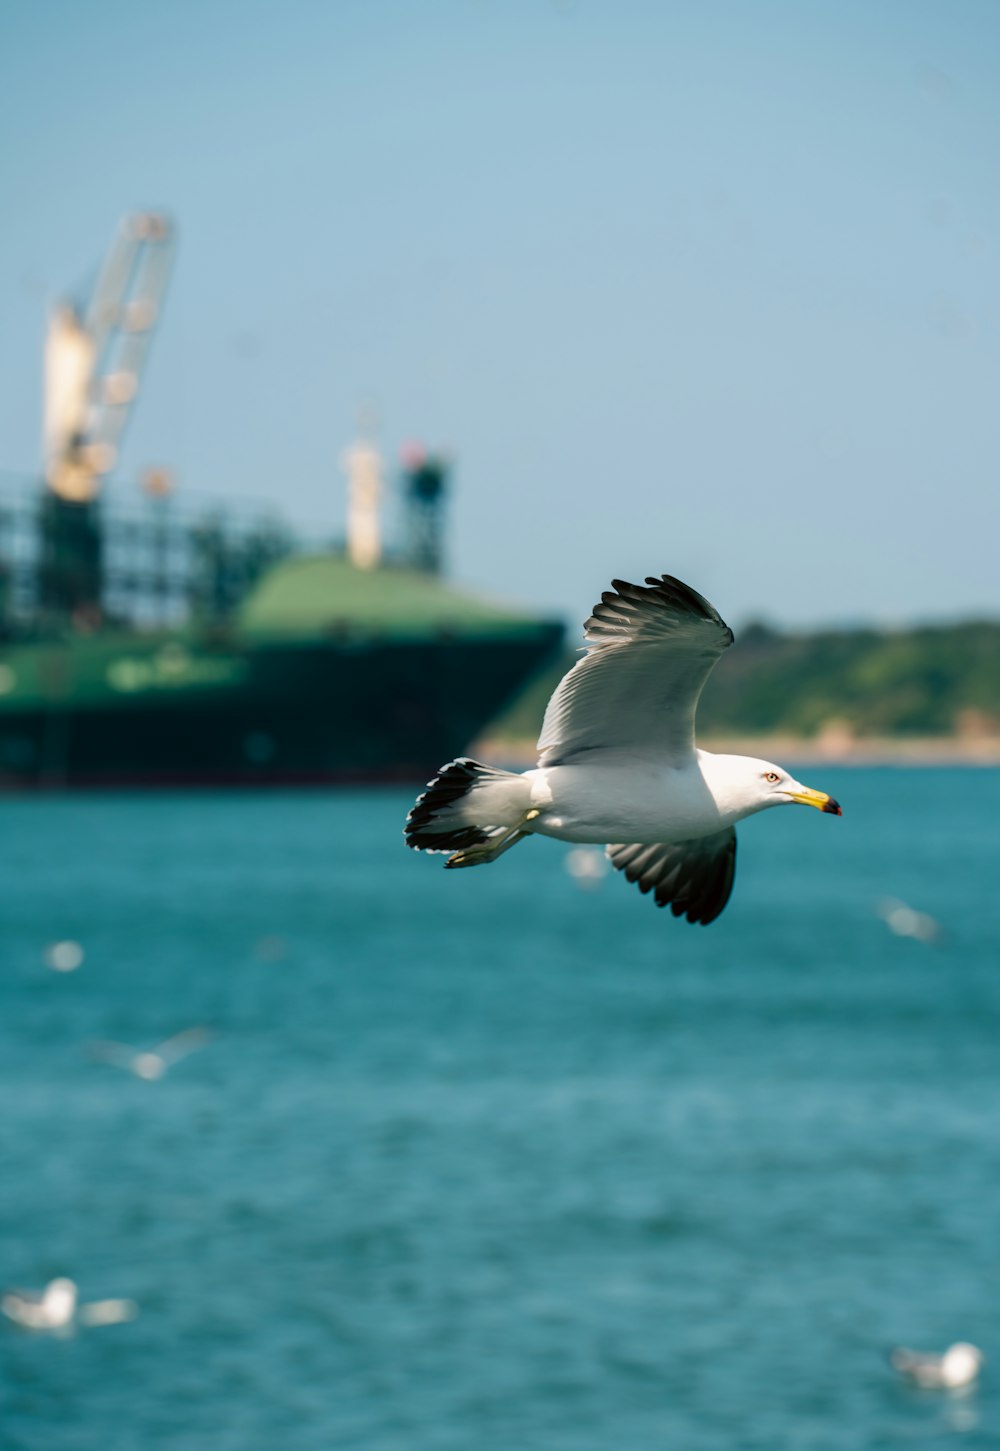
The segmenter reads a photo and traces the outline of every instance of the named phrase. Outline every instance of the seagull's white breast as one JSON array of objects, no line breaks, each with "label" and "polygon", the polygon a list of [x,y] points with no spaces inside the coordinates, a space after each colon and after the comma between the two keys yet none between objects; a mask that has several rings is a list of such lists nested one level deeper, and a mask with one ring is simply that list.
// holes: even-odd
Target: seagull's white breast
[{"label": "seagull's white breast", "polygon": [[667,766],[661,761],[603,751],[582,758],[579,763],[539,768],[525,774],[531,785],[531,805],[540,815],[531,822],[532,831],[572,842],[605,842],[614,841],[670,843],[696,839],[719,831],[734,818],[719,809],[695,758],[683,766]]}]

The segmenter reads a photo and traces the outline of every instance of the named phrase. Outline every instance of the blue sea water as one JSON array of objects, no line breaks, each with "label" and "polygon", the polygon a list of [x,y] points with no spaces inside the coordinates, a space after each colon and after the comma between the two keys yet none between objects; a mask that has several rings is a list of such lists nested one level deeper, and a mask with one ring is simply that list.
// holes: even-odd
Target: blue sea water
[{"label": "blue sea water", "polygon": [[[563,845],[531,840],[486,870],[450,873],[401,845],[407,792],[52,797],[4,801],[0,1013],[0,1282],[34,1287],[61,1273],[77,1280],[83,1300],[129,1295],[142,1307],[136,1321],[59,1338],[0,1324],[0,1446],[18,1451],[327,1451],[825,1451],[1000,1446],[1000,961],[1000,773],[991,770],[820,769],[802,775],[844,802],[843,819],[792,809],[743,824],[735,900],[709,929],[676,921],[616,876],[585,893],[566,871]],[[893,1343],[942,1348],[955,1339],[974,1340],[989,1356],[979,1389],[965,1396],[918,1393],[896,1383],[884,1355]],[[156,1081],[142,1081],[92,1055],[96,1039],[149,1045],[195,1023],[212,1023],[218,1037]],[[876,898],[895,895],[941,919],[948,936],[939,947],[893,936],[872,909]],[[79,940],[86,958],[75,972],[53,972],[42,953],[56,939]]]}]

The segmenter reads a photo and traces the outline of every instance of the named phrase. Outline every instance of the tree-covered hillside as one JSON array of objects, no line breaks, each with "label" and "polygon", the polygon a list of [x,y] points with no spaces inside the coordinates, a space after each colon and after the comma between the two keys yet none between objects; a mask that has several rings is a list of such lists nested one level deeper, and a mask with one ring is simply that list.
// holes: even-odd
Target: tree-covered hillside
[{"label": "tree-covered hillside", "polygon": [[[699,734],[704,737],[777,734],[811,737],[832,723],[860,737],[1000,734],[1000,623],[974,622],[891,631],[868,629],[785,635],[762,625],[745,626],[708,681],[699,710]],[[536,736],[546,701],[559,676],[578,658],[572,652],[533,683],[488,733],[504,739],[527,739]]]}]

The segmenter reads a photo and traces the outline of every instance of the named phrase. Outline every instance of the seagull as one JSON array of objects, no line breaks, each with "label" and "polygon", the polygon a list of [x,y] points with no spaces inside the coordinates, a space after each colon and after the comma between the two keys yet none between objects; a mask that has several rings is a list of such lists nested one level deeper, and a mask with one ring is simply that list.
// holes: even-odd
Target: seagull
[{"label": "seagull", "polygon": [[46,963],[53,971],[64,973],[73,972],[81,966],[85,957],[84,949],[80,943],[71,939],[49,942],[44,951],[43,956]]},{"label": "seagull", "polygon": [[41,1292],[10,1290],[0,1298],[0,1310],[10,1319],[26,1329],[40,1331],[67,1331],[77,1322],[90,1326],[115,1324],[134,1319],[139,1307],[130,1299],[109,1299],[82,1305],[78,1304],[78,1287],[71,1279],[60,1277],[49,1282]]},{"label": "seagull", "polygon": [[638,585],[615,579],[585,624],[585,654],[562,679],[548,703],[538,741],[538,767],[518,774],[462,757],[443,766],[411,809],[403,829],[407,844],[418,851],[451,853],[445,866],[453,869],[489,863],[530,835],[543,835],[574,843],[603,843],[613,866],[662,906],[693,923],[709,924],[719,916],[730,897],[735,873],[737,822],[765,809],[799,802],[839,816],[842,808],[829,794],[804,786],[772,762],[747,756],[711,753],[695,747],[694,722],[697,703],[711,669],[735,638],[712,604],[690,587],[666,573]]},{"label": "seagull", "polygon": [[894,1349],[889,1355],[890,1363],[903,1379],[923,1389],[959,1389],[970,1385],[977,1379],[985,1357],[979,1348],[967,1342],[953,1343],[943,1354],[918,1352],[902,1347]]},{"label": "seagull", "polygon": [[917,910],[897,898],[882,898],[875,904],[875,912],[886,924],[895,935],[910,938],[930,944],[940,943],[944,936],[944,931],[940,923],[930,915]]},{"label": "seagull", "polygon": [[205,1027],[192,1027],[176,1034],[160,1043],[150,1050],[138,1050],[130,1045],[104,1041],[92,1044],[90,1050],[95,1057],[131,1072],[134,1076],[149,1081],[161,1079],[173,1063],[205,1046],[214,1036],[211,1030]]}]

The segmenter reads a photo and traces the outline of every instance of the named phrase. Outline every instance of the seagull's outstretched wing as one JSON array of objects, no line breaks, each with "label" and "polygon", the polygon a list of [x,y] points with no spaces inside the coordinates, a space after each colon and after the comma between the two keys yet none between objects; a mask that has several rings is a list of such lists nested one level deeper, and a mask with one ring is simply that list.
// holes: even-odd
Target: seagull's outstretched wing
[{"label": "seagull's outstretched wing", "polygon": [[93,1302],[80,1307],[78,1317],[81,1323],[90,1326],[99,1326],[123,1323],[136,1319],[140,1309],[134,1300],[119,1298]]},{"label": "seagull's outstretched wing", "polygon": [[131,1070],[134,1061],[138,1050],[130,1045],[103,1040],[91,1042],[88,1046],[90,1056],[118,1067]]},{"label": "seagull's outstretched wing", "polygon": [[926,1353],[919,1353],[905,1347],[895,1347],[886,1354],[891,1366],[901,1375],[908,1378],[916,1378],[918,1374],[924,1372],[930,1363],[931,1359]]},{"label": "seagull's outstretched wing", "polygon": [[697,702],[711,668],[733,640],[732,632],[708,600],[672,576],[648,577],[644,587],[615,579],[612,591],[605,592],[585,627],[586,655],[565,675],[548,703],[538,744],[541,766],[563,764],[593,749],[624,749],[680,761],[688,759],[694,748],[694,719]]},{"label": "seagull's outstretched wing", "polygon": [[736,832],[731,826],[723,831],[700,839],[674,844],[616,844],[607,846],[607,853],[615,868],[623,871],[629,881],[637,884],[643,893],[653,892],[658,906],[670,905],[674,916],[686,915],[689,922],[707,925],[720,915],[731,895],[736,866]]},{"label": "seagull's outstretched wing", "polygon": [[205,1046],[215,1035],[210,1028],[203,1026],[196,1026],[184,1030],[157,1044],[153,1051],[167,1063],[173,1063]]},{"label": "seagull's outstretched wing", "polygon": [[43,1328],[47,1323],[47,1319],[42,1301],[42,1296],[36,1292],[12,1289],[4,1294],[0,1300],[0,1310],[10,1319],[23,1327],[32,1329]]}]

